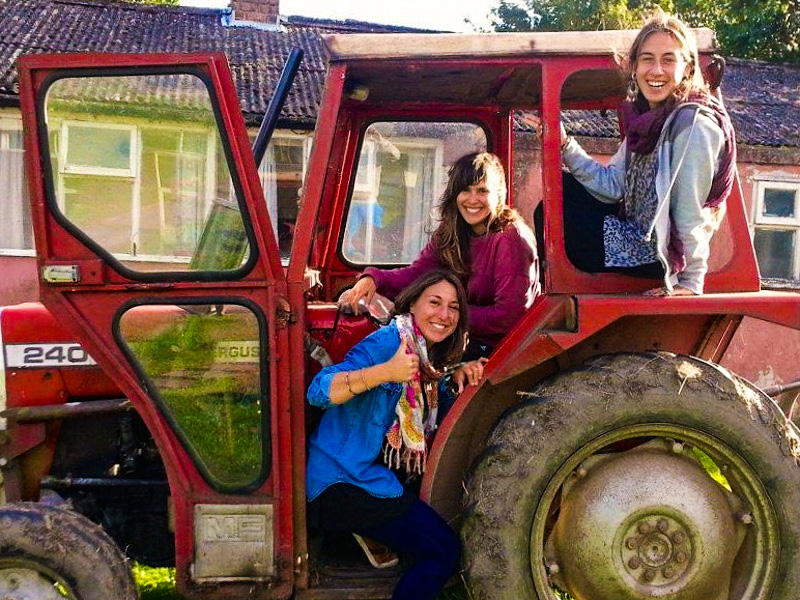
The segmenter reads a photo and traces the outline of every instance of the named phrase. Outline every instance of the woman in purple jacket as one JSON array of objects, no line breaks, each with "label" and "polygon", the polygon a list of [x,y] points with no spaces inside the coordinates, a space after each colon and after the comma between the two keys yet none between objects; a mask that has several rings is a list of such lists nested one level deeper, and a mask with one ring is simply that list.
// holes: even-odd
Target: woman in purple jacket
[{"label": "woman in purple jacket", "polygon": [[466,287],[469,310],[470,343],[464,358],[469,360],[488,355],[533,302],[540,290],[538,275],[539,267],[534,235],[516,211],[506,205],[505,173],[499,158],[492,153],[470,153],[458,159],[450,170],[448,183],[440,203],[440,222],[431,240],[416,260],[410,266],[388,270],[367,267],[350,292],[347,301],[356,313],[361,300],[369,303],[376,292],[392,299],[410,283],[426,272],[438,269],[446,269],[456,274]]}]

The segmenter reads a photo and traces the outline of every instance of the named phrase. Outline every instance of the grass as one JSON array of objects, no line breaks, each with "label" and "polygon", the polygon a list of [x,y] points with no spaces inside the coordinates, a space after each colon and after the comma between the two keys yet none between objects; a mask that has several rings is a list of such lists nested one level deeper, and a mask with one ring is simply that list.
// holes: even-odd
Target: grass
[{"label": "grass", "polygon": [[[133,571],[139,592],[141,600],[181,600],[184,598],[175,590],[175,568],[153,568],[137,564],[133,564]],[[444,590],[439,596],[437,600],[469,600],[469,594],[461,584]]]},{"label": "grass", "polygon": [[179,600],[183,597],[178,594],[175,588],[175,568],[152,568],[134,563],[133,568],[133,572],[139,592],[141,600]]}]

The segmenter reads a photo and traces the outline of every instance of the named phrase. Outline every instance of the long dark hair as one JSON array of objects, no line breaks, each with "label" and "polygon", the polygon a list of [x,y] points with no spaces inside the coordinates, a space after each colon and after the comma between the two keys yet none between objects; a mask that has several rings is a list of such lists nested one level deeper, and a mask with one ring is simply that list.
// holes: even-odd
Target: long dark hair
[{"label": "long dark hair", "polygon": [[409,313],[412,305],[419,299],[426,289],[442,281],[446,281],[454,286],[459,304],[459,320],[453,333],[442,341],[436,344],[432,348],[428,348],[431,361],[437,369],[459,361],[466,347],[468,326],[468,309],[466,293],[458,277],[449,271],[435,270],[422,275],[400,292],[396,298],[392,312],[393,316]]},{"label": "long dark hair", "polygon": [[471,229],[459,212],[457,202],[458,194],[484,179],[490,183],[494,181],[497,186],[498,204],[487,225],[487,233],[493,233],[505,230],[508,226],[522,221],[517,212],[506,205],[507,194],[504,169],[500,160],[496,155],[486,152],[466,154],[458,159],[450,169],[448,183],[439,204],[440,222],[433,235],[434,247],[440,259],[452,271],[464,280],[468,277],[470,269],[470,240]]}]

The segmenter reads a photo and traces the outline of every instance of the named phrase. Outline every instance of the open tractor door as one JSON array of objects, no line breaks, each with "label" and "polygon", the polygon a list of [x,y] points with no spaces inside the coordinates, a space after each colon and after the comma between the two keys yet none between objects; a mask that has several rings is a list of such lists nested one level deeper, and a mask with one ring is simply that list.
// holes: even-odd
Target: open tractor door
[{"label": "open tractor door", "polygon": [[[57,321],[69,326],[83,346],[42,348],[24,360],[52,365],[88,360],[86,350],[119,387],[152,435],[164,465],[175,549],[179,588],[195,597],[285,598],[292,590],[292,511],[290,422],[286,403],[289,391],[287,349],[285,283],[277,245],[227,63],[224,55],[172,56],[141,55],[110,59],[101,55],[54,56],[20,60],[29,174],[36,174],[31,184],[42,299]],[[84,582],[64,579],[62,585],[80,599],[96,597],[86,590],[95,584],[98,598],[127,598],[136,590],[122,580],[104,587],[102,564],[93,572],[86,562]],[[109,399],[106,410],[125,409],[126,401]]]}]

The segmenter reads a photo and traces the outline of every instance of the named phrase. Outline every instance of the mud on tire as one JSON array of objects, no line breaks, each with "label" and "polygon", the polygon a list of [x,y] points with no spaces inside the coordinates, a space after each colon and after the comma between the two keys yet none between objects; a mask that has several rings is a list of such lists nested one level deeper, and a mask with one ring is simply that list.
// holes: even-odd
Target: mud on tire
[{"label": "mud on tire", "polygon": [[[796,428],[772,401],[749,384],[721,368],[696,359],[664,353],[599,356],[578,369],[558,374],[524,395],[528,399],[502,416],[489,434],[485,450],[473,466],[466,485],[465,512],[461,527],[467,583],[475,600],[558,600],[553,585],[566,589],[578,600],[638,599],[658,596],[665,600],[692,598],[693,584],[715,590],[703,598],[779,600],[795,597],[800,583],[800,439]],[[553,557],[553,532],[560,528],[569,531],[572,521],[591,521],[594,517],[580,514],[558,519],[570,509],[594,508],[594,500],[573,501],[576,480],[587,475],[583,464],[606,474],[604,465],[644,449],[664,461],[677,461],[704,481],[710,469],[696,458],[702,454],[723,472],[731,491],[714,482],[702,489],[723,495],[731,505],[729,520],[737,533],[730,543],[736,556],[725,581],[703,581],[703,574],[691,570],[692,563],[702,564],[716,536],[689,538],[697,555],[684,562],[674,548],[654,557],[663,563],[685,569],[673,576],[673,570],[650,570],[648,575],[624,554],[635,544],[628,541],[646,528],[661,536],[653,525],[671,527],[674,519],[683,520],[681,501],[661,500],[658,490],[630,512],[626,525],[608,533],[608,539],[618,542],[599,554],[612,555],[602,576],[617,583],[611,594],[602,582],[592,580],[594,567],[580,565],[583,572],[569,574],[570,551]],[[638,480],[629,481],[631,497],[639,494]],[[576,540],[579,551],[588,540]]]},{"label": "mud on tire", "polygon": [[22,600],[41,600],[45,598],[69,598],[73,600],[135,600],[138,596],[135,583],[125,557],[107,534],[98,526],[79,514],[59,508],[28,503],[0,506],[0,597],[8,596]]}]

